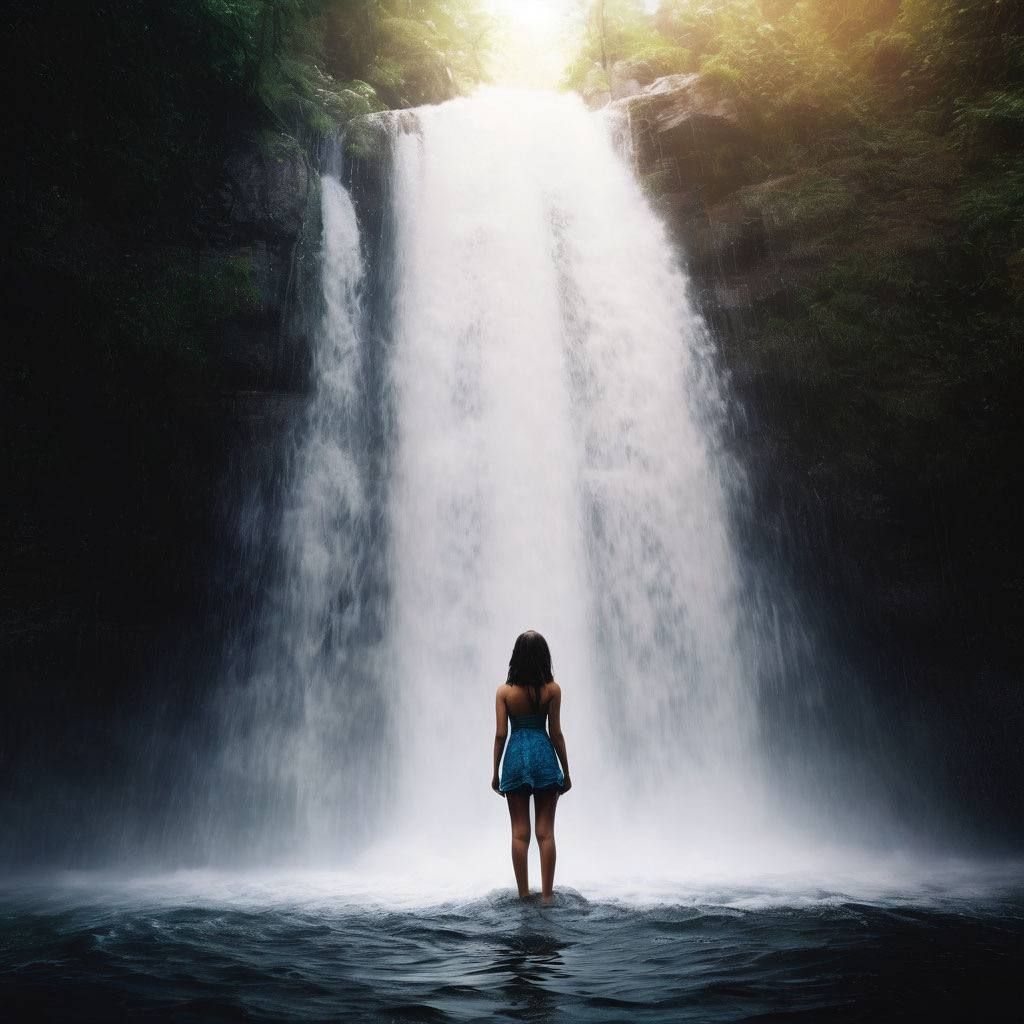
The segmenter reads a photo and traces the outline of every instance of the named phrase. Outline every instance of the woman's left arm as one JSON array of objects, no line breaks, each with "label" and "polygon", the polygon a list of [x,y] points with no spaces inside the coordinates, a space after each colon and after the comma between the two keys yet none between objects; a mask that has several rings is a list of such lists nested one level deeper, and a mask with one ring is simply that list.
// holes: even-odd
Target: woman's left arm
[{"label": "woman's left arm", "polygon": [[503,686],[499,686],[496,692],[496,728],[493,755],[493,772],[491,785],[493,790],[501,796],[505,796],[499,790],[499,765],[507,737],[508,729],[508,716],[502,692]]}]

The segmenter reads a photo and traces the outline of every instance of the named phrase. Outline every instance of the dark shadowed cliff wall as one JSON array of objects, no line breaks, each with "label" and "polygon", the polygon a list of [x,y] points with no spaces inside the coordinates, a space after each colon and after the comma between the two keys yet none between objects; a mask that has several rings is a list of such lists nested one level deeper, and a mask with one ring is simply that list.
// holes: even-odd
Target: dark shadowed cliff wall
[{"label": "dark shadowed cliff wall", "polygon": [[267,563],[292,423],[309,390],[310,336],[319,319],[320,172],[342,125],[356,113],[446,99],[479,77],[482,39],[476,3],[319,0],[113,0],[96,4],[11,3],[4,9],[5,136],[12,159],[0,207],[10,257],[4,278],[3,507],[0,523],[0,658],[4,666],[5,713],[0,718],[1,807],[6,823],[0,857],[21,842],[23,855],[85,860],[93,838],[112,847],[103,812],[172,801],[189,782],[171,762],[189,743],[203,743],[200,711],[228,635],[236,634],[257,600],[237,566]]}]

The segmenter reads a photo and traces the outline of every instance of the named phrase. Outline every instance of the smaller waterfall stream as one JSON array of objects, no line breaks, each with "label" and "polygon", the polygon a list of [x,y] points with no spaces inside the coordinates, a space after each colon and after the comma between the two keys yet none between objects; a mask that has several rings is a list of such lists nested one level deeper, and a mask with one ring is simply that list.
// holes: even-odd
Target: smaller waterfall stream
[{"label": "smaller waterfall stream", "polygon": [[[281,517],[279,566],[262,611],[254,652],[232,665],[235,677],[220,708],[224,721],[223,765],[230,807],[219,806],[210,830],[227,845],[241,843],[241,855],[253,859],[333,859],[353,847],[382,801],[375,784],[388,769],[381,755],[380,707],[374,649],[366,638],[368,537],[372,515],[365,419],[364,355],[361,336],[363,264],[355,207],[335,171],[321,178],[323,233],[322,259],[323,315],[317,333],[314,373],[317,384],[304,420],[297,426],[292,464],[293,481]],[[218,820],[226,812],[231,827]]]}]

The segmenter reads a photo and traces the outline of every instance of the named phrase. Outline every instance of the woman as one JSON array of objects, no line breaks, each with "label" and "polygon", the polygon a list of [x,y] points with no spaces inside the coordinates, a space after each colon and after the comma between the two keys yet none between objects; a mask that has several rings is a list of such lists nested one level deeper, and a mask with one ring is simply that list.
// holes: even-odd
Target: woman
[{"label": "woman", "polygon": [[[571,785],[565,742],[560,725],[561,689],[553,679],[550,653],[546,640],[538,633],[530,629],[517,637],[510,661],[507,679],[496,691],[496,732],[494,746],[492,789],[507,799],[512,831],[512,861],[520,898],[529,896],[527,857],[531,834],[529,805],[531,792],[535,801],[535,830],[541,857],[542,903],[549,904],[553,899],[553,883],[556,855],[554,832],[555,809],[559,795],[568,791]],[[512,726],[512,736],[505,754],[500,781],[498,768],[508,734],[509,720]],[[549,721],[550,738],[545,729],[545,717]]]}]

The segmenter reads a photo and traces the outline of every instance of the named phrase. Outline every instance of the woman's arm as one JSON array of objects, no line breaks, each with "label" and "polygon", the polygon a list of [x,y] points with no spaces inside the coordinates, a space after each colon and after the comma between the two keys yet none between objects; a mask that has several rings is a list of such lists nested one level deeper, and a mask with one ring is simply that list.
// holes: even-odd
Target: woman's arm
[{"label": "woman's arm", "polygon": [[554,692],[549,705],[548,718],[549,735],[562,766],[564,777],[563,793],[571,789],[570,773],[565,741],[561,728],[560,719],[561,690],[557,683],[553,683]]},{"label": "woman's arm", "polygon": [[508,716],[502,691],[504,684],[496,690],[496,730],[494,739],[492,789],[502,795],[499,791],[499,765],[507,737],[508,729]]}]

